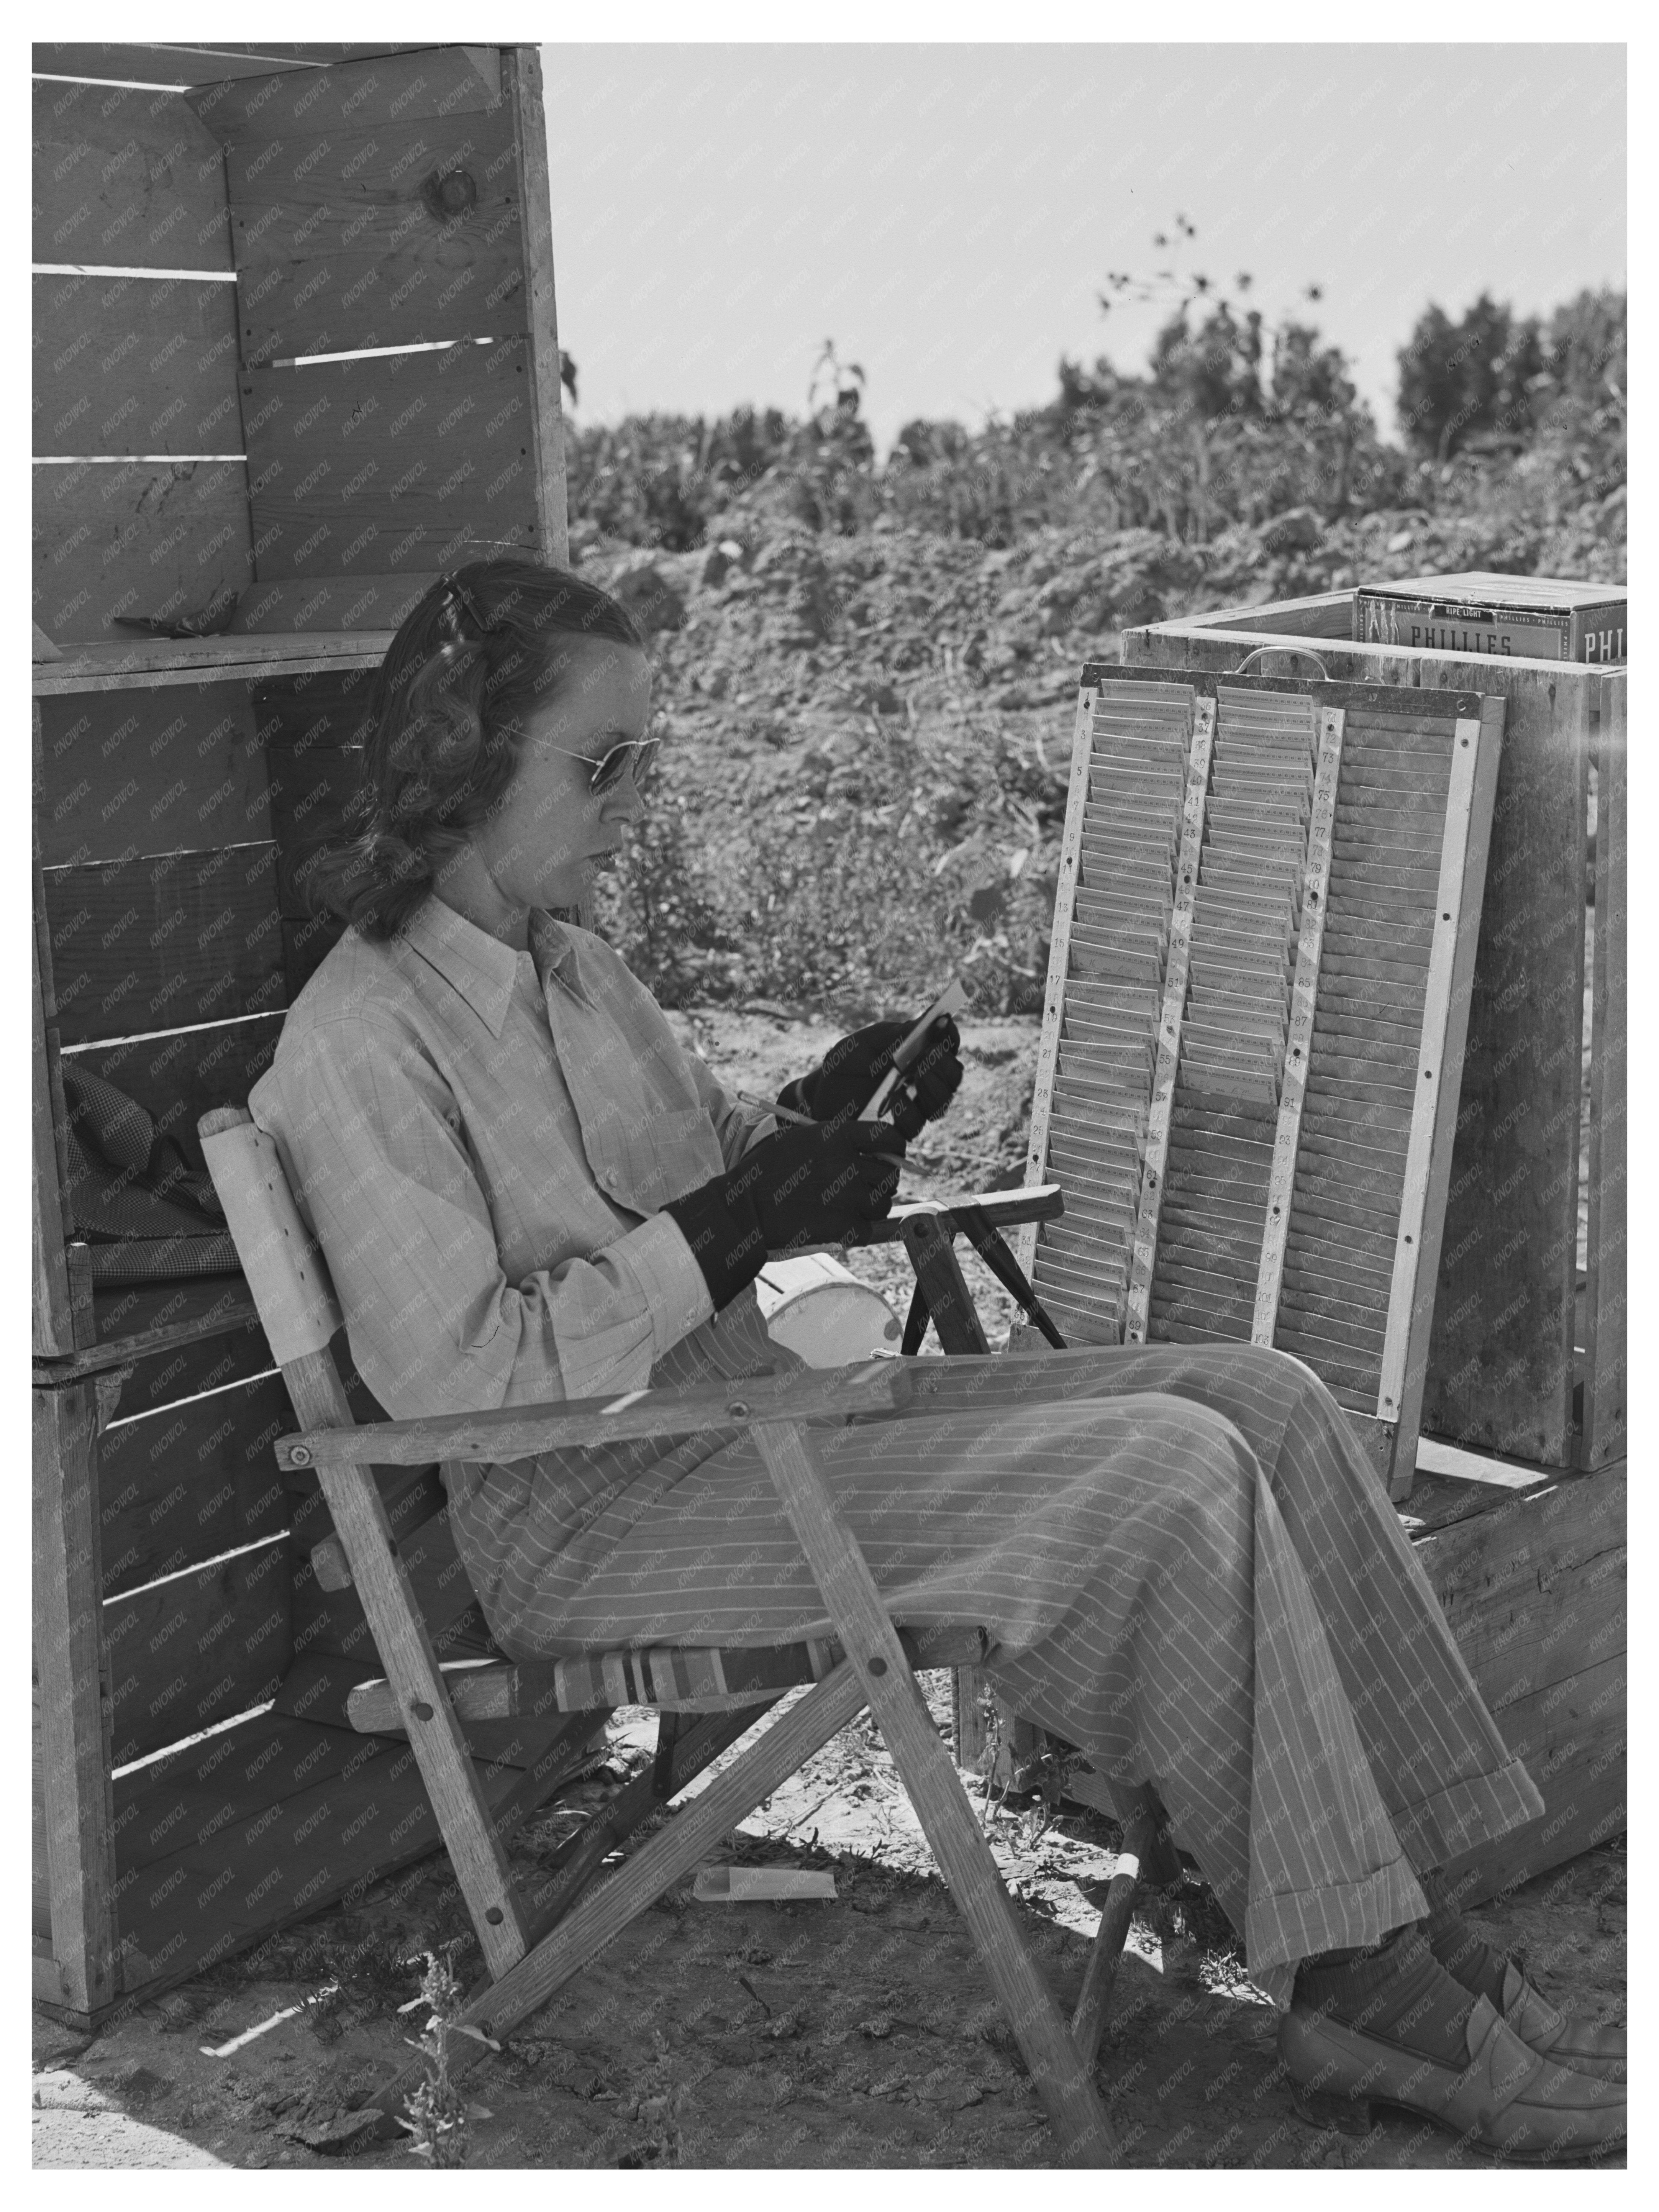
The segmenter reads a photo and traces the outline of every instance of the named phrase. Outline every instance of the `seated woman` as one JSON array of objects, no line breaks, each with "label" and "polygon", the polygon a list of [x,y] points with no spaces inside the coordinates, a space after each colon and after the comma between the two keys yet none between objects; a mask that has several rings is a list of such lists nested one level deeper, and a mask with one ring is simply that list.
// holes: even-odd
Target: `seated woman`
[{"label": "seated woman", "polygon": [[[1000,1692],[1125,1788],[1148,1779],[1245,1943],[1250,1973],[1281,2008],[1280,2050],[1293,2080],[1403,2106],[1512,2154],[1576,2155],[1624,2139],[1624,2033],[1564,2018],[1437,1898],[1433,1869],[1542,1812],[1540,1795],[1501,1741],[1391,1509],[1334,1399],[1304,1364],[1270,1350],[1231,1346],[1080,1349],[1039,1358],[921,1361],[912,1407],[815,1431],[825,1475],[898,1624],[983,1627]],[[789,1090],[814,1122],[785,1128],[732,1103],[611,948],[562,920],[643,811],[651,672],[630,617],[603,592],[568,572],[501,559],[435,584],[400,628],[378,680],[366,750],[363,832],[320,873],[323,899],[351,924],[289,1011],[273,1068],[252,1094],[333,1273],[359,1370],[394,1418],[737,1377],[792,1364],[766,1334],[752,1285],[769,1249],[839,1239],[888,1209],[906,1139],[946,1104],[961,1073],[947,1030],[890,1126],[856,1122],[899,1026],[857,1032]],[[830,1633],[823,1607],[755,1446],[729,1431],[444,1470],[457,1541],[495,1638],[523,1657],[665,1642],[770,1644]]]}]

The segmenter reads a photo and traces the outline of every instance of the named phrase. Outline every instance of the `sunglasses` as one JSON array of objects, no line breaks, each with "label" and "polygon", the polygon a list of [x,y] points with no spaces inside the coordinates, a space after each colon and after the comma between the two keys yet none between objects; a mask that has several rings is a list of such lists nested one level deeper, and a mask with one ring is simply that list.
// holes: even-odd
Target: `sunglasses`
[{"label": "sunglasses", "polygon": [[588,786],[590,793],[598,796],[613,790],[630,770],[635,790],[643,792],[649,781],[661,740],[656,738],[619,743],[598,759],[558,747],[548,748],[588,765],[592,771]]}]

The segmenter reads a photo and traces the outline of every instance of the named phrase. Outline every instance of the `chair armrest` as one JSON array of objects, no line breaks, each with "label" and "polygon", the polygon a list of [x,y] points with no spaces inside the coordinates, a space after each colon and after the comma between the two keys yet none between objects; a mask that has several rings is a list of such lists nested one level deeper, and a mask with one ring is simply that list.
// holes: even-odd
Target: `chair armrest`
[{"label": "chair armrest", "polygon": [[330,1465],[420,1466],[435,1460],[510,1461],[553,1450],[750,1427],[757,1423],[845,1418],[854,1413],[898,1409],[911,1402],[915,1382],[907,1363],[884,1361],[785,1376],[760,1376],[684,1389],[637,1390],[611,1399],[568,1400],[544,1405],[305,1431],[279,1438],[275,1449],[279,1466],[287,1470]]},{"label": "chair armrest", "polygon": [[926,1213],[950,1213],[955,1207],[972,1207],[979,1212],[988,1224],[999,1230],[1059,1218],[1064,1212],[1063,1192],[1059,1183],[1047,1183],[1007,1190],[931,1200],[908,1200],[895,1204],[885,1219],[844,1240],[848,1248],[897,1241],[902,1237],[903,1223],[908,1218]]}]

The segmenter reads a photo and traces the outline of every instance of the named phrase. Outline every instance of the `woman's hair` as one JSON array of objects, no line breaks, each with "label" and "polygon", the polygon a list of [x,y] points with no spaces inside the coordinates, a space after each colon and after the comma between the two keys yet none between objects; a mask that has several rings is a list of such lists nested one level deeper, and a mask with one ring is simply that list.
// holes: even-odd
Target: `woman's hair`
[{"label": "woman's hair", "polygon": [[377,940],[395,935],[427,897],[441,858],[466,844],[468,830],[487,818],[506,798],[530,717],[557,697],[574,671],[581,647],[596,640],[641,649],[643,637],[629,611],[603,589],[568,571],[518,556],[470,563],[434,583],[404,620],[376,676],[369,702],[362,787],[345,814],[348,841],[326,848],[307,870],[307,900],[313,913],[332,912]]}]

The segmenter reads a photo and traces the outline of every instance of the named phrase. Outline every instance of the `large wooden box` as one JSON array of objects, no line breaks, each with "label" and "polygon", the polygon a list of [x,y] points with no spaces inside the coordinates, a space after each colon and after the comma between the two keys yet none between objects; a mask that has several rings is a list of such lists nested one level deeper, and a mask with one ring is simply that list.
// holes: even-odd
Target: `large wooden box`
[{"label": "large wooden box", "polygon": [[1425,1434],[1549,1469],[1607,1466],[1625,1454],[1626,730],[1627,672],[1562,661],[1425,653],[1353,640],[1354,592],[1152,624],[1125,635],[1123,657],[1132,665],[1235,670],[1248,655],[1255,673],[1310,675],[1316,666],[1337,680],[1504,695],[1505,719],[1422,1419]]},{"label": "large wooden box", "polygon": [[[304,910],[304,865],[353,785],[364,685],[405,611],[446,568],[504,545],[562,559],[567,540],[540,58],[535,46],[34,47],[33,1334],[36,1996],[86,2021],[434,1845],[436,1834],[406,1745],[359,1737],[344,1724],[343,1692],[374,1667],[356,1594],[319,1588],[310,1555],[330,1530],[318,1496],[278,1480],[270,1445],[295,1419],[240,1274],[123,1281],[121,1248],[88,1241],[65,1106],[64,1069],[106,1078],[169,1131],[246,1093],[272,1054],[284,1011],[331,939]],[[428,1470],[392,1501],[435,1579],[454,1561],[436,1478]],[[484,1648],[464,1575],[430,1620],[454,1651]],[[514,1782],[518,1753],[491,1723],[474,1745],[498,1792]]]}]

